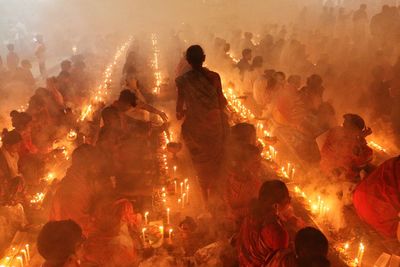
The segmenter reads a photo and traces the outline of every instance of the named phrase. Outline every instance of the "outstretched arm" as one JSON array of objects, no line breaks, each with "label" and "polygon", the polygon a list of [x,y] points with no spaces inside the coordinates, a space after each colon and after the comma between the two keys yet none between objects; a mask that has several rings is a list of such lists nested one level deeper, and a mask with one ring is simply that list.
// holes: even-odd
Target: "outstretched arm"
[{"label": "outstretched arm", "polygon": [[164,122],[167,122],[168,120],[168,116],[163,112],[150,105],[143,102],[139,102],[141,103],[138,103],[137,107],[143,110],[145,110],[151,113],[156,114],[160,116]]}]

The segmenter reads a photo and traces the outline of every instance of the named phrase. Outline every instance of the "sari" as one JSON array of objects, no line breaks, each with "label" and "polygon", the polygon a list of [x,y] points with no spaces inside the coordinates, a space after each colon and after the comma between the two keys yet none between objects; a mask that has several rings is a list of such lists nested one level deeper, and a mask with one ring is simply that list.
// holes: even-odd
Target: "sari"
[{"label": "sari", "polygon": [[[224,143],[228,128],[228,122],[224,110],[227,102],[222,92],[222,87],[220,78],[218,74],[203,68],[202,70],[190,70],[176,79],[176,84],[178,88],[178,102],[183,101],[186,107],[185,119],[182,125],[182,135],[185,143],[189,151],[196,170],[198,174],[200,184],[203,190],[211,188],[215,186],[215,182],[219,175],[221,162],[224,150]],[[183,110],[177,110],[179,113]]]}]

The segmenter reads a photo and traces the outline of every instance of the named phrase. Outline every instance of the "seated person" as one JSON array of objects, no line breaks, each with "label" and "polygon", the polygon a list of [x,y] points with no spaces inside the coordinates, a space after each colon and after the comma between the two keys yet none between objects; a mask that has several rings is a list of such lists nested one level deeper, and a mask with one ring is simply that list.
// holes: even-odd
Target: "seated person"
[{"label": "seated person", "polygon": [[267,259],[264,266],[269,267],[329,267],[330,263],[327,257],[329,246],[327,239],[322,232],[317,229],[311,227],[307,227],[302,229],[296,234],[295,241],[295,250],[293,251],[289,249],[285,250],[280,250],[271,257]]},{"label": "seated person", "polygon": [[244,220],[242,224],[238,235],[237,244],[238,254],[240,266],[251,267],[263,266],[267,258],[273,255],[274,251],[287,248],[289,244],[289,235],[285,228],[283,227],[279,217],[280,213],[284,212],[290,205],[290,197],[288,189],[283,181],[275,180],[264,182],[259,192],[258,198],[252,205],[250,213]]},{"label": "seated person", "polygon": [[20,148],[19,155],[22,156],[28,154],[36,154],[38,151],[37,147],[33,144],[32,139],[32,127],[31,129],[32,123],[32,116],[25,112],[19,112],[14,110],[10,114],[12,121],[12,125],[19,134],[21,135],[22,139],[22,143]]},{"label": "seated person", "polygon": [[137,249],[141,246],[139,229],[141,220],[141,216],[135,212],[132,203],[128,200],[117,196],[113,190],[111,179],[96,179],[95,183],[97,195],[92,209],[92,218],[94,227],[88,236],[84,249],[84,259],[88,262],[97,264],[99,266],[121,267],[126,266],[134,266],[138,259],[137,253]]},{"label": "seated person", "polygon": [[72,158],[72,162],[71,166],[67,171],[66,175],[62,180],[54,195],[50,215],[50,220],[66,220],[71,219],[78,223],[83,230],[84,234],[88,233],[91,227],[90,210],[93,198],[95,194],[92,179],[99,176],[101,172],[101,164],[100,153],[93,147],[84,143],[73,151]]},{"label": "seated person", "polygon": [[370,133],[370,129],[366,128],[364,120],[359,115],[353,114],[345,114],[343,125],[332,129],[327,134],[326,139],[321,149],[321,157],[320,166],[322,171],[328,176],[341,177],[346,179],[349,181],[355,181],[359,178],[359,174],[362,169],[367,166],[372,159],[372,149],[368,147],[365,137]]},{"label": "seated person", "polygon": [[45,260],[43,267],[80,267],[79,258],[79,252],[84,239],[81,228],[78,224],[71,220],[64,220],[62,221],[51,221],[45,224],[38,235],[37,242],[37,248],[39,253]]},{"label": "seated person", "polygon": [[0,198],[2,202],[8,202],[10,199],[15,197],[15,193],[19,192],[20,185],[23,181],[20,176],[20,172],[18,167],[19,157],[18,151],[21,145],[22,138],[20,134],[15,130],[9,131],[5,129],[2,136],[2,145],[0,151]]},{"label": "seated person", "polygon": [[249,206],[252,200],[256,198],[262,183],[259,174],[261,163],[261,157],[259,148],[252,145],[243,146],[242,152],[235,161],[234,165],[229,171],[225,194],[225,200],[227,204],[229,216],[239,225],[240,225],[244,217],[248,216]]},{"label": "seated person", "polygon": [[353,203],[359,217],[373,227],[377,231],[384,236],[391,238],[397,238],[400,242],[400,182],[400,157],[396,157],[386,161],[364,179],[360,183],[356,188],[353,197]]}]

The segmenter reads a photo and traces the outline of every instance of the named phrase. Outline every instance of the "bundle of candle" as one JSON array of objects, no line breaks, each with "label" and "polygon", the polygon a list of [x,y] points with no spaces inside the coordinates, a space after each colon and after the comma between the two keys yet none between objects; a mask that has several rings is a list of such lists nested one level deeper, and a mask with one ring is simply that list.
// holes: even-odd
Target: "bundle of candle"
[{"label": "bundle of candle", "polygon": [[15,236],[13,241],[12,242],[10,247],[6,250],[4,255],[5,255],[0,261],[0,267],[22,267],[29,266],[29,265],[31,258],[31,249],[29,244],[22,241],[27,239],[26,233],[18,232]]},{"label": "bundle of candle", "polygon": [[363,242],[358,243],[354,242],[346,242],[343,244],[339,244],[336,248],[337,251],[340,252],[340,255],[343,261],[349,266],[354,267],[358,267],[362,266],[363,261],[366,247],[365,246]]}]

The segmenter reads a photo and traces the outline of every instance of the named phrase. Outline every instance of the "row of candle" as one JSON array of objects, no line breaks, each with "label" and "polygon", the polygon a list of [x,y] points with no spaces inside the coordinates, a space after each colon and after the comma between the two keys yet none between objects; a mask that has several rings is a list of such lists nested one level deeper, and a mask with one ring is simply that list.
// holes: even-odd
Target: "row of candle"
[{"label": "row of candle", "polygon": [[159,56],[160,52],[158,48],[158,41],[156,33],[151,35],[153,49],[153,53],[152,66],[155,71],[154,70],[155,85],[153,91],[154,94],[159,95],[160,93],[162,81],[162,75],[159,66]]},{"label": "row of candle", "polygon": [[351,257],[349,256],[351,247],[349,242],[346,242],[343,246],[339,247],[338,250],[341,254],[345,256],[345,259],[348,265],[354,267],[358,267],[362,266],[362,264],[364,257],[366,247],[365,247],[364,243],[360,242],[358,246],[357,251],[354,257]]},{"label": "row of candle", "polygon": [[113,73],[114,69],[118,62],[121,57],[124,53],[128,47],[132,40],[131,36],[126,42],[119,47],[114,55],[112,62],[108,64],[103,74],[102,82],[98,86],[91,98],[89,102],[91,104],[86,105],[82,110],[80,117],[77,121],[83,121],[89,117],[93,112],[93,103],[98,103],[104,101],[104,97],[110,94],[109,89],[109,85],[112,81],[111,77]]}]

